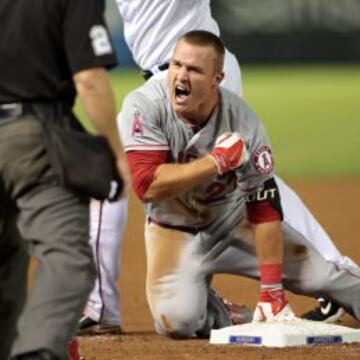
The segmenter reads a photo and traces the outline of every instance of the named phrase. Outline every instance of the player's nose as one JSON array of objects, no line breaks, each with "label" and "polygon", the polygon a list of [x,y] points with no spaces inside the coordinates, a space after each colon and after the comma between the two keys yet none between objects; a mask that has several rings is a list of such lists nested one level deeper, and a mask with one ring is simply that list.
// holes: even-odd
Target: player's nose
[{"label": "player's nose", "polygon": [[179,67],[177,74],[177,79],[181,81],[184,81],[188,79],[188,72],[186,67],[184,66],[180,66],[182,67]]}]

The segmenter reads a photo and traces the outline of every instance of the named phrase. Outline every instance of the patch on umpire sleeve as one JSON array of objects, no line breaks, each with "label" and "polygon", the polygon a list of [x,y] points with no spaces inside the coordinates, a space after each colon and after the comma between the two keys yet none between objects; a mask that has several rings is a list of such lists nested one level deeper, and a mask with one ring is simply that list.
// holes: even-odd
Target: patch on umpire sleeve
[{"label": "patch on umpire sleeve", "polygon": [[106,55],[108,54],[112,54],[113,52],[112,46],[110,40],[107,30],[104,26],[100,25],[93,25],[90,30],[90,31],[89,35],[92,43],[92,47],[95,55],[98,56]]},{"label": "patch on umpire sleeve", "polygon": [[264,183],[262,188],[248,195],[246,199],[247,204],[247,208],[252,210],[252,213],[263,212],[265,211],[268,215],[275,215],[274,211],[278,216],[281,221],[283,218],[283,213],[282,209],[280,196],[278,187],[274,178],[271,178]]},{"label": "patch on umpire sleeve", "polygon": [[263,145],[257,149],[253,155],[252,160],[254,166],[256,170],[260,173],[264,174],[268,174],[272,172],[274,168],[274,162],[271,149],[268,145]]},{"label": "patch on umpire sleeve", "polygon": [[135,110],[133,114],[132,133],[133,136],[136,137],[142,137],[144,134],[141,116],[139,111],[137,110]]}]

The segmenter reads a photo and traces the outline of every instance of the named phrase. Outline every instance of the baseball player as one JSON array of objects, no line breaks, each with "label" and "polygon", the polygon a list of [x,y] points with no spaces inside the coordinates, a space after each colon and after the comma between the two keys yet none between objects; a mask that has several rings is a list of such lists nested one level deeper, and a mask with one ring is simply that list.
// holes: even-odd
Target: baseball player
[{"label": "baseball player", "polygon": [[97,270],[95,285],[89,297],[83,316],[80,321],[79,326],[78,335],[111,335],[120,334],[122,330],[120,325],[122,321],[119,308],[120,296],[119,290],[117,286],[117,281],[119,277],[119,270],[121,247],[124,229],[127,217],[127,198],[125,194],[119,201],[115,202],[92,200],[90,204],[90,244],[92,249]]},{"label": "baseball player", "polygon": [[[167,65],[170,59],[172,50],[176,40],[187,31],[198,29],[207,30],[219,36],[220,30],[216,21],[211,15],[210,0],[177,1],[173,0],[144,0],[140,3],[127,0],[117,0],[118,7],[123,20],[125,38],[136,62],[143,71],[144,77],[153,79],[166,78],[167,74]],[[353,266],[357,266],[351,259],[342,256],[334,246],[329,237],[321,226],[290,187],[278,178],[279,191],[287,208],[286,212],[289,222],[296,228],[306,232],[309,237],[317,239],[328,261],[334,261]],[[235,56],[225,48],[224,72],[225,76],[221,85],[231,91],[242,96],[243,92],[241,80],[241,73],[240,66]],[[336,322],[344,312],[336,303],[330,303],[329,299],[319,298],[319,307],[303,316],[309,319],[330,322]]]},{"label": "baseball player", "polygon": [[341,263],[341,256],[336,265],[328,260],[318,239],[309,237],[307,232],[293,227],[287,216],[289,208],[282,199],[277,184],[284,185],[274,175],[274,162],[272,150],[265,129],[254,113],[238,96],[219,86],[223,78],[222,64],[225,51],[218,37],[206,31],[193,31],[184,35],[177,44],[170,62],[167,79],[150,81],[127,96],[122,107],[121,135],[128,160],[134,190],[144,203],[146,214],[145,234],[147,261],[147,296],[157,333],[175,337],[209,336],[210,329],[232,324],[231,315],[210,289],[212,275],[216,273],[233,273],[260,280],[260,296],[252,321],[286,321],[295,317],[284,295],[283,286],[294,293],[312,296],[325,295],[341,305],[351,314],[360,320],[360,272],[358,268]]},{"label": "baseball player", "polygon": [[[211,14],[210,0],[189,0],[185,1],[171,0],[144,0],[140,1],[122,0],[116,0],[119,11],[123,21],[125,39],[136,63],[143,71],[144,79],[150,80],[165,78],[173,47],[177,39],[187,31],[198,29],[206,30],[219,36],[220,32],[218,24]],[[91,213],[91,244],[99,269],[105,269],[98,272],[97,280],[80,325],[80,334],[90,334],[118,332],[121,319],[119,312],[119,294],[116,287],[119,265],[119,253],[123,231],[126,220],[126,200],[122,199],[118,204],[108,203],[93,205]],[[356,266],[352,261],[339,253],[324,230],[294,192],[281,179],[277,178],[278,185],[286,212],[287,219],[295,229],[299,229],[306,234],[309,238],[316,239],[328,261],[348,265]],[[240,96],[243,94],[240,67],[236,58],[229,50],[225,48],[224,71],[225,77],[220,85]],[[310,319],[317,320],[336,321],[344,311],[332,302],[330,308],[328,298],[320,302],[321,306],[310,313]],[[108,249],[101,253],[104,246]],[[102,216],[98,213],[102,208]],[[106,217],[107,212],[112,214]],[[120,122],[120,114],[117,121]]]},{"label": "baseball player", "polygon": [[[219,35],[219,29],[216,21],[212,18],[209,0],[194,0],[188,1],[166,0],[146,0],[140,1],[116,0],[123,21],[125,38],[136,62],[143,69],[147,69],[144,73],[145,80],[150,77],[165,76],[167,67],[175,41],[188,30],[197,29],[203,29]],[[117,203],[101,203],[94,201],[91,205],[91,226],[90,241],[98,270],[96,282],[79,325],[79,335],[91,335],[120,333],[121,315],[119,311],[119,292],[116,285],[121,265],[119,254],[126,220],[127,203],[124,197]],[[222,85],[237,94],[242,94],[242,88],[240,68],[235,56],[226,49],[224,68],[225,73],[231,75],[224,78]]]},{"label": "baseball player", "polygon": [[[219,36],[220,32],[218,24],[211,14],[210,0],[189,0],[185,1],[169,0],[145,0],[141,1],[121,0],[116,0],[117,5],[123,21],[123,26],[125,39],[135,61],[140,68],[144,70],[143,74],[146,79],[157,74],[164,77],[163,71],[166,70],[176,41],[181,36],[188,31],[197,29],[209,31]],[[225,49],[224,73],[228,75],[222,80],[222,85],[233,92],[242,96],[242,88],[240,67],[236,58],[228,49]]]}]

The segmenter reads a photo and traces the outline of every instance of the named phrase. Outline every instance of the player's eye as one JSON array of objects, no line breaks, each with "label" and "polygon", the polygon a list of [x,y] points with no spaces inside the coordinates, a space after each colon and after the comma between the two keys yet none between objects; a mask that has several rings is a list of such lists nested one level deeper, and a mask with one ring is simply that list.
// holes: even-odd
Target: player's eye
[{"label": "player's eye", "polygon": [[203,73],[203,70],[199,67],[194,66],[190,66],[188,69],[189,72],[191,72],[199,74]]}]

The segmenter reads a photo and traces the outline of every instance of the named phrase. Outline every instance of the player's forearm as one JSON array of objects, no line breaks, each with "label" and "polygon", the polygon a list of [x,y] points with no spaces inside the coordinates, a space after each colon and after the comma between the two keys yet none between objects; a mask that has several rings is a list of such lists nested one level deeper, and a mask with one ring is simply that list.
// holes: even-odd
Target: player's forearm
[{"label": "player's forearm", "polygon": [[153,180],[151,184],[143,197],[143,201],[150,201],[159,200],[178,195],[178,194],[191,189],[200,184],[208,178],[217,174],[217,168],[214,161],[209,155],[203,158],[186,164],[166,164],[160,165],[157,169]]},{"label": "player's forearm", "polygon": [[282,263],[283,259],[283,235],[280,221],[274,221],[270,222],[258,224],[253,225],[253,230],[255,246],[258,259],[260,264],[267,264]]},{"label": "player's forearm", "polygon": [[116,110],[114,98],[107,76],[105,68],[95,68],[81,71],[74,75],[75,86],[80,99],[86,113],[91,123],[98,133],[106,137],[117,159],[123,158],[122,148],[116,124]]}]

